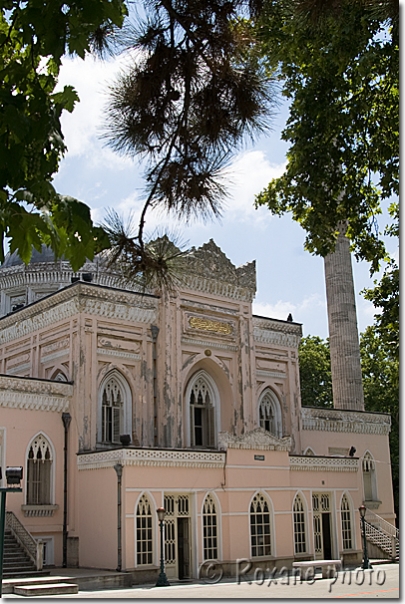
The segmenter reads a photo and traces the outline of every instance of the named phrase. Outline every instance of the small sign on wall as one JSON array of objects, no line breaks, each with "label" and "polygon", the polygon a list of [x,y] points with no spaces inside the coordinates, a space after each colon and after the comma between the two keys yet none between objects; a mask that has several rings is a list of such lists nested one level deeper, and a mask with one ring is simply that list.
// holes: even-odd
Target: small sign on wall
[{"label": "small sign on wall", "polygon": [[254,455],[254,460],[260,461],[264,461],[265,460],[265,456],[263,455]]}]

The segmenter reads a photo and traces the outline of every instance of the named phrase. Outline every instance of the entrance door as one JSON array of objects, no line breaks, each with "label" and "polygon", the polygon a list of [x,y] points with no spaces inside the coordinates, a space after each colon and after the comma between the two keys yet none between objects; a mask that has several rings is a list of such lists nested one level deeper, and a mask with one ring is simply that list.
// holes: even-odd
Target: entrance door
[{"label": "entrance door", "polygon": [[325,560],[332,559],[331,519],[330,498],[329,494],[325,493],[314,493],[312,497],[313,509],[314,540],[315,558],[317,560]]},{"label": "entrance door", "polygon": [[190,504],[188,495],[165,495],[164,500],[164,506],[166,511],[165,526],[165,561],[167,577],[173,579],[185,579],[190,577],[191,558],[190,527]]}]

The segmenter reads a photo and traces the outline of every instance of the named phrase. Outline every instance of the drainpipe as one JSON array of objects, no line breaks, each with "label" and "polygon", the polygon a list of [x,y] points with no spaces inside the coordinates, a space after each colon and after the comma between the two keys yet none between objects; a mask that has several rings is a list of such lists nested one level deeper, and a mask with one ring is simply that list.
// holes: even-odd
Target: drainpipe
[{"label": "drainpipe", "polygon": [[115,472],[116,471],[118,480],[117,485],[117,537],[118,545],[117,556],[118,558],[117,571],[121,573],[122,565],[122,534],[121,530],[122,518],[122,477],[123,467],[121,463],[117,463],[114,467]]},{"label": "drainpipe", "polygon": [[157,446],[158,442],[157,423],[157,340],[159,329],[156,325],[151,325],[151,330],[153,345],[152,353],[153,361],[153,398],[154,420],[154,446]]},{"label": "drainpipe", "polygon": [[71,420],[72,419],[70,413],[66,412],[61,414],[64,427],[64,496],[63,519],[63,563],[62,565],[65,569],[67,565],[67,506],[67,489],[68,477],[67,473],[68,455],[68,433]]}]

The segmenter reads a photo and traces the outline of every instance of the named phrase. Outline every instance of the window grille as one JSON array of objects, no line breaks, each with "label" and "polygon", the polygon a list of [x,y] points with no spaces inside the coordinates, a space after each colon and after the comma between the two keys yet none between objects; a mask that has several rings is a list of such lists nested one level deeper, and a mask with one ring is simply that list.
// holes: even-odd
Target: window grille
[{"label": "window grille", "polygon": [[53,459],[50,445],[46,438],[42,435],[38,435],[33,441],[29,449],[27,464],[27,505],[47,505],[52,503],[51,488],[51,476]]},{"label": "window grille", "polygon": [[262,495],[258,494],[253,498],[250,508],[251,543],[251,557],[261,557],[271,555],[271,537],[270,514],[268,503]]},{"label": "window grille", "polygon": [[297,495],[294,502],[293,510],[294,532],[294,545],[296,554],[306,552],[306,535],[305,516],[305,512],[303,503],[300,496]]},{"label": "window grille", "polygon": [[281,412],[278,401],[270,390],[267,390],[261,398],[259,405],[259,425],[265,430],[279,438],[282,436]]},{"label": "window grille", "polygon": [[345,494],[342,499],[341,506],[341,516],[342,530],[342,534],[343,550],[352,549],[352,539],[351,516],[350,507],[348,499]]},{"label": "window grille", "polygon": [[136,529],[137,551],[137,565],[145,565],[152,564],[153,552],[152,545],[153,547],[152,530],[152,520],[151,507],[149,501],[145,495],[143,495],[138,503],[136,515]]},{"label": "window grille", "polygon": [[103,391],[102,398],[102,441],[105,443],[120,443],[120,434],[122,433],[123,413],[123,403],[121,390],[116,378],[111,378],[107,383]]},{"label": "window grille", "polygon": [[203,512],[203,550],[204,560],[214,560],[218,559],[218,535],[217,516],[215,504],[211,496],[207,496],[204,503]]},{"label": "window grille", "polygon": [[204,377],[199,377],[196,381],[191,391],[189,403],[190,403],[191,427],[191,445],[198,447],[211,447],[215,446],[215,434],[214,409],[212,397],[207,383]]}]

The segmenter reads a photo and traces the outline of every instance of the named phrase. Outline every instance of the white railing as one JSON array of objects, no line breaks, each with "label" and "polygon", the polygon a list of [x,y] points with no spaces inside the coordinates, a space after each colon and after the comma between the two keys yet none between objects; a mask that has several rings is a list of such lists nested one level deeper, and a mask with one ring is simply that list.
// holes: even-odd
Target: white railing
[{"label": "white railing", "polygon": [[366,539],[372,543],[378,546],[381,550],[392,558],[396,558],[399,554],[399,540],[394,535],[390,535],[379,528],[371,524],[367,521],[365,521],[365,527]]},{"label": "white railing", "polygon": [[395,526],[388,522],[380,516],[371,511],[367,508],[365,516],[365,520],[374,526],[378,527],[382,531],[394,537],[399,540],[399,530]]},{"label": "white railing", "polygon": [[34,538],[20,522],[13,512],[7,510],[6,515],[6,522],[7,528],[9,528],[34,563],[37,570],[42,570],[43,566],[43,541],[36,541]]}]

